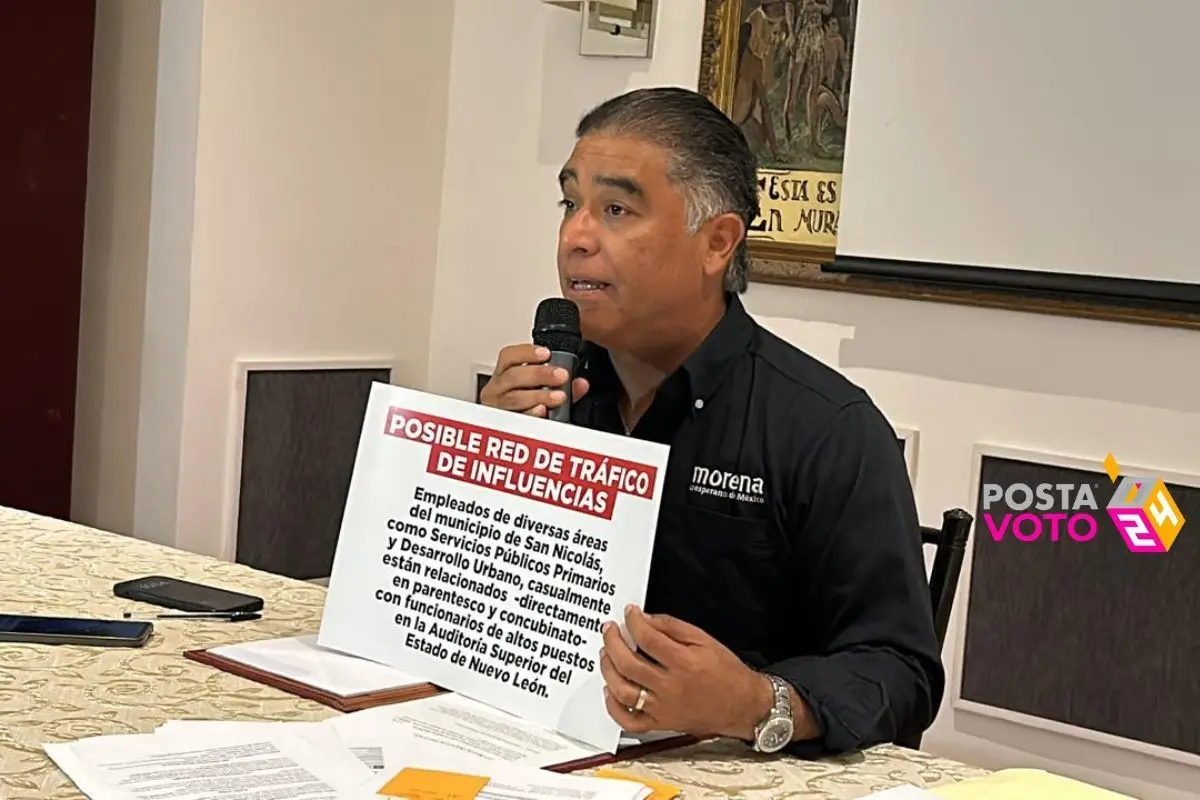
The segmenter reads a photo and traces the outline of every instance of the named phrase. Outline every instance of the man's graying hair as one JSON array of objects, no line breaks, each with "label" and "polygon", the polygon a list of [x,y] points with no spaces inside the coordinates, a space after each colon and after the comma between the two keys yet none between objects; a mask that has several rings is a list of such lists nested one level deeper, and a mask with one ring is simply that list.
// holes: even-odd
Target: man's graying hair
[{"label": "man's graying hair", "polygon": [[[668,153],[668,177],[677,186],[685,204],[689,233],[695,233],[707,220],[724,213],[734,212],[742,218],[747,229],[759,213],[756,159],[740,129],[710,101],[696,92],[676,87],[660,87],[636,90],[608,100],[587,113],[576,127],[577,139],[589,134],[606,134],[638,138],[662,148]],[[746,289],[749,258],[745,238],[737,246],[724,275],[724,289],[740,294]]]}]

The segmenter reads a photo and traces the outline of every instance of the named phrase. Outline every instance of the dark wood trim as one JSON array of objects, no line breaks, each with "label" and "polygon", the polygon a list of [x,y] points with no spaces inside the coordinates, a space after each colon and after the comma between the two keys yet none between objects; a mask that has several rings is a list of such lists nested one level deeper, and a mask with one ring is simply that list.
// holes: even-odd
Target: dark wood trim
[{"label": "dark wood trim", "polygon": [[1189,284],[972,266],[840,256],[827,263],[753,259],[749,277],[755,282],[921,301],[940,302],[1024,312],[1141,324],[1200,329],[1200,286]]},{"label": "dark wood trim", "polygon": [[898,280],[986,291],[1016,292],[1022,295],[1139,307],[1151,307],[1194,312],[1200,311],[1200,285],[1151,280],[1018,269],[1010,269],[952,264],[841,256],[822,266],[823,272],[887,280]]}]

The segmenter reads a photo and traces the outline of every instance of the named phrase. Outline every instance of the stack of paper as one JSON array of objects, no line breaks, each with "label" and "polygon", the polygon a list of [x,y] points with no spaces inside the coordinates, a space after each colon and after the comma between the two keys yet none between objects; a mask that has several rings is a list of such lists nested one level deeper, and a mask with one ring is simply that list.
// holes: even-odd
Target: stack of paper
[{"label": "stack of paper", "polygon": [[[71,743],[46,744],[45,751],[84,793],[95,800],[145,800],[169,796],[176,800],[207,800],[253,790],[279,800],[372,797],[402,771],[416,769],[489,778],[489,784],[476,795],[481,799],[507,792],[503,797],[564,796],[601,800],[660,798],[640,783],[632,789],[620,781],[561,776],[540,769],[599,755],[596,750],[491,707],[452,693],[360,711],[319,722],[288,722],[179,720],[167,722],[154,733],[95,737]],[[571,790],[562,794],[563,780],[570,782]]]},{"label": "stack of paper", "polygon": [[372,773],[338,741],[329,728],[295,729],[284,726],[269,733],[248,731],[243,735],[227,732],[172,732],[94,737],[71,743],[44,745],[46,752],[85,795],[94,800],[146,800],[168,797],[178,800],[214,800],[226,797],[257,796],[291,800],[332,800],[357,791]]},{"label": "stack of paper", "polygon": [[402,767],[386,780],[373,775],[338,742],[327,727],[290,728],[285,722],[280,730],[246,729],[243,735],[209,729],[186,726],[152,734],[97,737],[69,744],[46,745],[46,750],[83,793],[93,800],[149,800],[168,796],[176,800],[210,800],[238,796],[269,797],[278,800],[359,800],[384,797],[400,798],[459,797],[483,800],[539,800],[550,796],[590,800],[648,800],[653,797],[673,798],[678,793],[656,796],[654,787],[636,781],[563,775],[535,768],[459,756],[427,754],[411,737],[393,742],[403,755]]},{"label": "stack of paper", "polygon": [[[601,751],[489,706],[456,694],[445,694],[428,698],[367,709],[331,719],[327,722],[347,741],[356,741],[387,739],[393,731],[410,729],[427,752],[456,754],[526,766],[550,767],[603,755]],[[679,735],[669,732],[621,737],[621,747]]]},{"label": "stack of paper", "polygon": [[228,722],[200,720],[177,720],[168,722],[158,728],[157,734],[177,734],[213,739],[270,737],[279,731],[294,735],[323,747],[346,748],[364,766],[373,771],[384,771],[388,765],[385,755],[385,737],[374,737],[365,732],[350,730],[343,736],[327,722],[289,722],[243,721]]}]

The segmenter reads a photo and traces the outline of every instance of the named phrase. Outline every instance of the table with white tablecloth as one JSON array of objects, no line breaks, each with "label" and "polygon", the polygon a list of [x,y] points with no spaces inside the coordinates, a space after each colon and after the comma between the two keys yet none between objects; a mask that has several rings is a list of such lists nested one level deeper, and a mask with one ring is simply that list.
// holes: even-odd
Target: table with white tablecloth
[{"label": "table with white tablecloth", "polygon": [[[232,624],[218,621],[160,620],[144,649],[0,644],[0,796],[6,800],[83,797],[42,751],[42,744],[103,734],[148,733],[169,719],[320,720],[340,713],[331,708],[185,659],[183,651],[243,641],[310,634],[318,629],[326,591],[323,587],[124,536],[0,507],[0,594],[6,613],[118,618],[131,604],[111,594],[114,582],[156,573],[235,589],[263,597],[267,610],[262,620]],[[904,783],[930,787],[988,774],[985,770],[897,746],[881,746],[842,757],[818,760],[756,755],[740,743],[716,740],[624,763],[621,768],[684,787],[688,799],[733,797],[750,800],[785,797],[819,800],[854,798]]]}]

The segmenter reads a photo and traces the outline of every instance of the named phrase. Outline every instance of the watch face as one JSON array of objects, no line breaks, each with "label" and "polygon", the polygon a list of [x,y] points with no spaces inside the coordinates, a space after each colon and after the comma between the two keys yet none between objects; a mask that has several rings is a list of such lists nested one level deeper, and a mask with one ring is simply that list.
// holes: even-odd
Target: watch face
[{"label": "watch face", "polygon": [[769,753],[778,751],[789,743],[793,734],[793,721],[786,717],[780,717],[766,722],[759,732],[757,739],[757,746],[760,751]]}]

